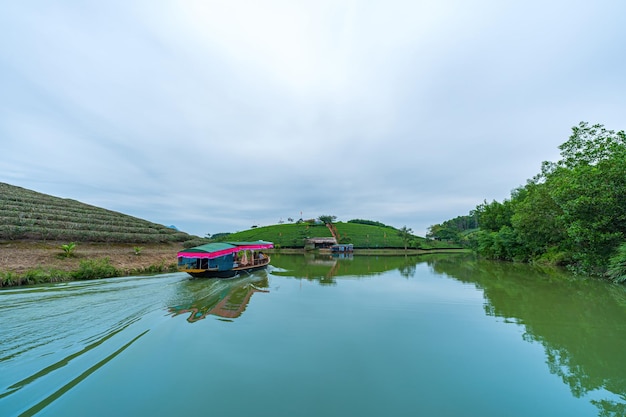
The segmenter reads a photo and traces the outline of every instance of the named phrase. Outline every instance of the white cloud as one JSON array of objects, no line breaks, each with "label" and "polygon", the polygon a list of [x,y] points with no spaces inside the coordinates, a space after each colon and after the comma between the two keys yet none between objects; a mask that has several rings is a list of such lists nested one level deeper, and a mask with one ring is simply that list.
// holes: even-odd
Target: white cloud
[{"label": "white cloud", "polygon": [[7,5],[0,19],[0,181],[95,204],[200,234],[243,229],[292,217],[334,214],[342,220],[369,218],[423,233],[429,225],[466,213],[484,200],[501,199],[539,171],[541,161],[558,159],[557,146],[568,138],[569,128],[583,119],[619,130],[626,110],[623,41],[626,34],[620,19],[626,8],[618,1],[505,3],[487,0],[470,3],[459,1],[314,2],[172,1],[159,2],[109,2],[88,4],[14,3]]}]

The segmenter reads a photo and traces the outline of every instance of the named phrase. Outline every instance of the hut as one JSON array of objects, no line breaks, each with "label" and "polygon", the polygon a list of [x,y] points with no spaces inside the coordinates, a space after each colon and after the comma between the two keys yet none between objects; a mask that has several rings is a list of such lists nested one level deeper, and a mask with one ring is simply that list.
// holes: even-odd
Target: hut
[{"label": "hut", "polygon": [[330,249],[332,246],[337,244],[336,238],[331,237],[313,237],[315,238],[310,238],[305,241],[305,250],[326,249]]},{"label": "hut", "polygon": [[331,246],[331,252],[334,253],[351,253],[355,250],[353,244],[336,244]]}]

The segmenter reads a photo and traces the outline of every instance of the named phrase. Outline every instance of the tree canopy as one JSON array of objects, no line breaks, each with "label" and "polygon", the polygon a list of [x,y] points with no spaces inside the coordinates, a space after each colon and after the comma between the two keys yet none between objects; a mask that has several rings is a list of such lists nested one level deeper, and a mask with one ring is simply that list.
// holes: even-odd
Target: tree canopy
[{"label": "tree canopy", "polygon": [[[610,264],[612,273],[611,278],[617,281],[626,280],[626,263],[626,249],[618,250],[622,245],[626,245],[626,133],[609,130],[598,124],[591,126],[584,121],[573,127],[571,137],[559,147],[561,159],[555,162],[544,162],[538,175],[528,181],[526,185],[513,190],[509,199],[480,204],[470,216],[477,218],[478,228],[468,240],[481,255],[494,259],[549,263],[565,265],[577,272],[594,275],[605,275]],[[439,225],[430,226],[431,237],[438,237],[442,233],[456,232],[453,238],[459,240],[460,230],[451,228],[449,221]]]}]

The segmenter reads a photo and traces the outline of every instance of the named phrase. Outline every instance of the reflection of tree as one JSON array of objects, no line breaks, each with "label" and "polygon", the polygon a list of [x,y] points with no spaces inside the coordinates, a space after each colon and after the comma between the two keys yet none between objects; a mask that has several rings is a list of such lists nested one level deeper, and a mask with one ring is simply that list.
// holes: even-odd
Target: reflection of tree
[{"label": "reflection of tree", "polygon": [[415,264],[414,260],[408,257],[405,257],[406,263],[398,268],[400,275],[408,279],[415,276],[415,273],[417,269],[416,262]]},{"label": "reflection of tree", "polygon": [[[600,411],[599,417],[622,417],[626,416],[626,403],[618,403],[614,401],[602,400],[599,401],[593,400],[590,402],[595,405]],[[626,398],[622,397],[622,401],[626,401]]]},{"label": "reflection of tree", "polygon": [[203,279],[182,283],[187,286],[180,302],[168,309],[173,316],[184,314],[189,314],[187,321],[191,323],[203,319],[208,315],[213,315],[231,320],[239,317],[245,310],[253,293],[258,292],[269,292],[265,289],[269,285],[267,275],[263,274],[261,278],[254,274],[244,278],[226,279]]},{"label": "reflection of tree", "polygon": [[623,358],[626,346],[626,289],[599,281],[579,278],[558,270],[544,269],[533,270],[526,265],[496,263],[469,259],[462,262],[450,258],[429,263],[436,272],[444,273],[463,282],[472,283],[483,290],[486,302],[486,314],[513,320],[525,327],[524,341],[541,343],[544,349],[549,370],[567,384],[575,397],[582,397],[595,390],[604,389],[620,397],[621,401],[607,400],[590,401],[600,410],[600,416],[626,416],[626,362]]},{"label": "reflection of tree", "polygon": [[425,262],[431,255],[397,256],[372,256],[362,255],[334,256],[330,254],[320,254],[288,255],[276,253],[272,255],[272,265],[280,270],[272,271],[274,275],[295,277],[318,281],[320,284],[335,285],[335,278],[343,276],[361,277],[381,274],[387,271],[398,269],[401,275],[407,278],[414,277],[417,264]]}]

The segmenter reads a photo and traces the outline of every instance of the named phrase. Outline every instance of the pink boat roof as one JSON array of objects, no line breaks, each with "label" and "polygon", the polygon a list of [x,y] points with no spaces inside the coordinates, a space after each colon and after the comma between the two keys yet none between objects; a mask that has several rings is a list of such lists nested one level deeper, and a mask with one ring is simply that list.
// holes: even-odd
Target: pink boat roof
[{"label": "pink boat roof", "polygon": [[178,257],[193,258],[207,258],[211,259],[223,256],[245,250],[257,250],[273,248],[273,243],[264,241],[255,241],[253,242],[219,242],[211,243],[191,248],[178,252]]}]

